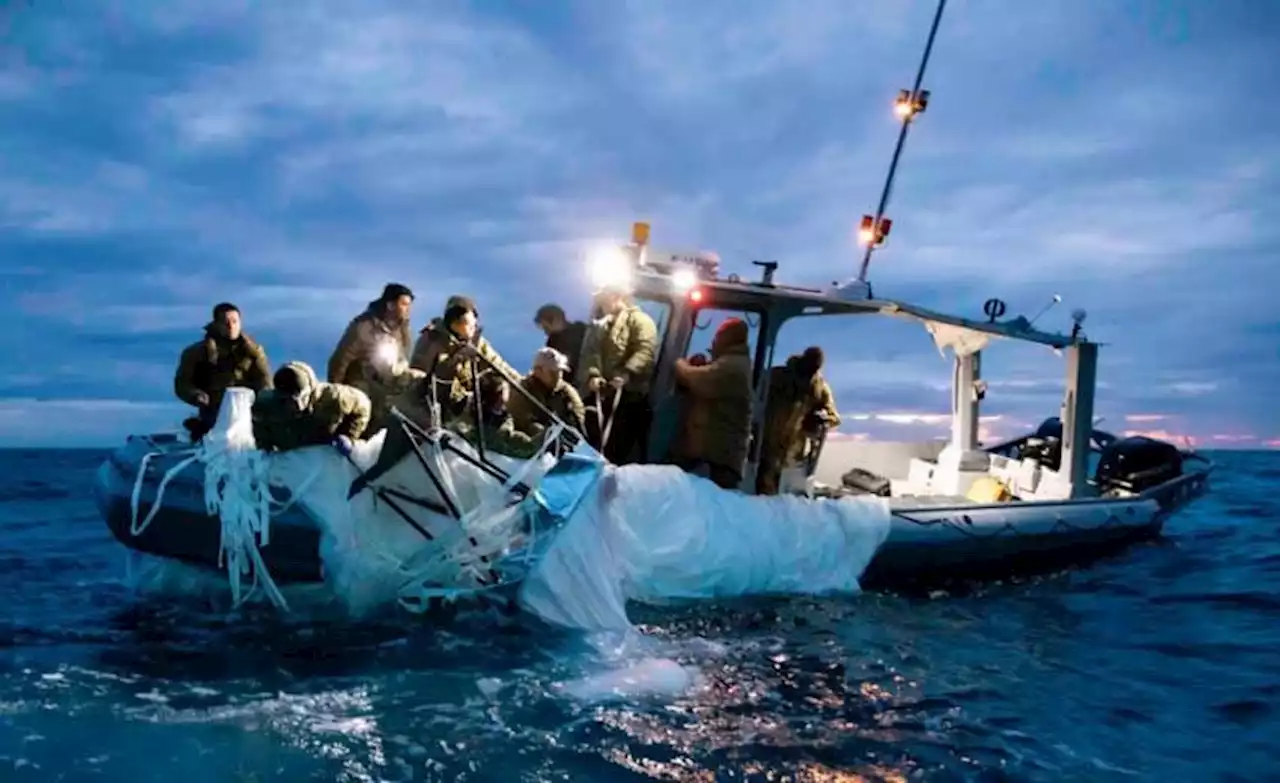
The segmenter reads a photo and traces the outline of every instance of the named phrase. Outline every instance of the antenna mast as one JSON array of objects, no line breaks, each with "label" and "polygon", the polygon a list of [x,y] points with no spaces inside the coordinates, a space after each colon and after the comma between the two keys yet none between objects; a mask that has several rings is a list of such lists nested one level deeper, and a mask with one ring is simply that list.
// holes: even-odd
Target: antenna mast
[{"label": "antenna mast", "polygon": [[892,190],[896,171],[912,120],[927,107],[929,92],[920,88],[947,0],[939,0],[927,41],[913,87],[910,91],[900,90],[894,105],[895,112],[901,119],[902,124],[877,210],[874,216],[868,215],[863,216],[859,232],[859,240],[866,246],[858,277],[858,282],[865,282],[872,254],[875,248],[882,244],[889,232],[892,222],[883,216]]}]

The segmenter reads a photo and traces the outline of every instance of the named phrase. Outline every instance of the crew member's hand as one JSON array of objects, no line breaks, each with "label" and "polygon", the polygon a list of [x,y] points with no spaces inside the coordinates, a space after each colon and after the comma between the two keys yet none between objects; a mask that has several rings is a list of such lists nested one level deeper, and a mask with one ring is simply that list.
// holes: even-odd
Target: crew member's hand
[{"label": "crew member's hand", "polygon": [[345,457],[349,457],[352,453],[353,445],[352,439],[345,435],[337,435],[334,439],[332,443],[335,449]]},{"label": "crew member's hand", "polygon": [[589,391],[598,392],[602,389],[605,384],[604,379],[598,376],[596,376],[589,379],[587,386]]},{"label": "crew member's hand", "polygon": [[609,381],[610,386],[615,389],[620,389],[624,387],[626,383],[626,378],[623,376],[616,376]]},{"label": "crew member's hand", "polygon": [[193,393],[194,398],[198,407],[206,407],[210,405],[211,400],[208,394],[203,391],[198,390]]}]

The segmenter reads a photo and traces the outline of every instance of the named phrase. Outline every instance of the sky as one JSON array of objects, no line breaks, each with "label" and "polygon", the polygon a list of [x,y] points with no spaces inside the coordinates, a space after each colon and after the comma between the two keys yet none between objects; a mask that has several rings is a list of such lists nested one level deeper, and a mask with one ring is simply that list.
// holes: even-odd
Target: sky
[{"label": "sky", "polygon": [[[751,259],[778,259],[780,282],[822,285],[857,274],[857,218],[875,208],[898,130],[891,100],[912,81],[934,10],[933,0],[608,0],[432,2],[13,0],[0,13],[0,446],[109,446],[133,433],[173,428],[185,413],[171,392],[178,352],[199,337],[214,302],[232,300],[275,364],[299,358],[321,368],[344,326],[392,279],[415,289],[417,326],[438,313],[451,293],[475,295],[488,338],[519,367],[542,341],[531,314],[547,300],[583,317],[591,288],[582,253],[602,240],[626,241],[632,220],[650,221],[656,246],[715,250],[728,271],[754,276]],[[1069,330],[1071,309],[1086,308],[1085,332],[1102,347],[1097,411],[1110,431],[1149,432],[1219,447],[1280,447],[1280,316],[1273,302],[1280,279],[1280,109],[1270,95],[1280,8],[1254,0],[1036,0],[950,0],[925,82],[932,99],[910,135],[888,213],[894,229],[870,268],[876,294],[976,318],[990,296],[1031,318],[1056,293],[1064,298],[1037,325]],[[945,433],[950,369],[920,325],[891,319],[822,319],[795,324],[781,335],[784,349],[823,344],[846,436],[925,440]],[[1065,365],[1046,349],[999,343],[985,352],[984,438],[1010,436],[1059,411]]]}]

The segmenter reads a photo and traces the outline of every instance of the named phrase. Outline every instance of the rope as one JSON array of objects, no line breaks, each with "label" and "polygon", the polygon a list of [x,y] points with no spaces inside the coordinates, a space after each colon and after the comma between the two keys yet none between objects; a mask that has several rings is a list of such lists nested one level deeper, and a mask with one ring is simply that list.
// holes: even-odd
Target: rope
[{"label": "rope", "polygon": [[[502,509],[500,502],[483,502],[460,518],[447,535],[439,540],[440,548],[428,561],[414,568],[400,563],[405,585],[400,589],[399,604],[408,611],[418,613],[428,610],[428,599],[437,598],[449,601],[492,591],[507,585],[493,569],[490,560],[492,554],[510,543],[510,538],[496,524],[485,526],[481,521]],[[534,470],[551,448],[555,446],[566,425],[558,422],[546,433],[540,449],[503,483],[500,497],[504,498]],[[459,567],[458,577],[470,576],[471,585],[439,585],[437,577],[444,566],[449,564]],[[526,565],[531,555],[534,538],[532,530],[524,552]],[[492,582],[484,577],[484,570],[494,575]],[[436,586],[428,586],[425,582],[436,582]]]},{"label": "rope", "polygon": [[[133,537],[141,536],[163,509],[164,496],[169,484],[193,463],[205,463],[205,502],[207,513],[219,519],[221,529],[218,566],[227,568],[234,606],[239,607],[261,587],[273,604],[288,611],[288,604],[272,578],[259,550],[270,542],[270,520],[293,507],[321,477],[323,466],[318,466],[297,488],[291,488],[288,500],[281,503],[271,496],[271,487],[284,485],[272,480],[270,458],[262,452],[234,450],[224,446],[211,446],[206,439],[198,446],[180,451],[150,451],[140,461],[131,494],[130,532]],[[181,460],[166,471],[158,484],[148,514],[139,521],[142,490],[147,476],[147,468],[155,458],[164,456],[184,456]],[[241,591],[240,577],[249,572],[254,578],[247,593]],[[237,504],[225,495],[234,486],[239,497]],[[223,512],[231,505],[231,518]]]}]

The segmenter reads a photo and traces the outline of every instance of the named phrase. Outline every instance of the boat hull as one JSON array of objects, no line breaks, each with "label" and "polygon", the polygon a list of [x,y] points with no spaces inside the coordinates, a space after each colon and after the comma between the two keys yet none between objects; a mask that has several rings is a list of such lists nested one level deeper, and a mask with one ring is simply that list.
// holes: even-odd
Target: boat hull
[{"label": "boat hull", "polygon": [[[1207,491],[1209,469],[1190,473],[1129,498],[1044,502],[1012,502],[984,505],[942,500],[894,499],[889,536],[870,562],[862,581],[867,589],[896,589],[966,580],[1000,579],[1026,572],[1042,572],[1105,555],[1141,541],[1158,538],[1167,517]],[[193,463],[165,486],[161,509],[151,523],[135,535],[130,498],[139,470],[145,470],[137,512],[139,521],[151,512],[163,476],[185,457],[184,444],[135,435],[101,466],[94,486],[99,509],[114,537],[129,549],[220,571],[221,522],[205,510],[203,470]],[[319,526],[297,505],[272,520],[269,543],[260,550],[272,578],[279,584],[320,582],[322,578]],[[146,454],[160,452],[143,467]]]},{"label": "boat hull", "polygon": [[963,580],[985,581],[1030,573],[1041,573],[1111,554],[1139,542],[1159,538],[1167,518],[1207,491],[1210,469],[1192,471],[1141,494],[1121,498],[979,504],[906,498],[891,501],[891,533],[869,564],[862,581],[866,588],[924,586]]},{"label": "boat hull", "polygon": [[[140,523],[153,510],[161,479],[187,455],[182,453],[184,444],[135,435],[100,466],[94,488],[97,506],[112,535],[125,546],[138,552],[173,559],[197,567],[219,570],[222,529],[220,520],[206,511],[203,472],[198,464],[191,464],[165,486],[160,510],[147,526],[135,535],[131,498],[139,470],[146,470],[139,497],[137,518]],[[322,580],[319,527],[301,508],[294,506],[272,520],[269,543],[259,549],[269,573],[278,584],[318,582]],[[159,452],[142,468],[145,455]]]}]

